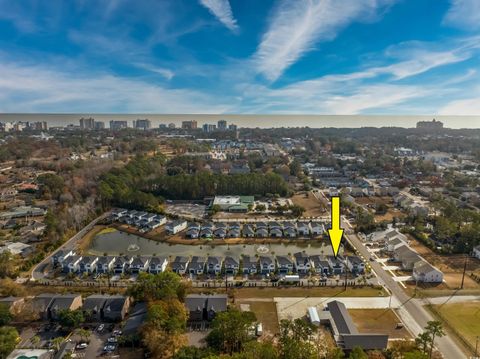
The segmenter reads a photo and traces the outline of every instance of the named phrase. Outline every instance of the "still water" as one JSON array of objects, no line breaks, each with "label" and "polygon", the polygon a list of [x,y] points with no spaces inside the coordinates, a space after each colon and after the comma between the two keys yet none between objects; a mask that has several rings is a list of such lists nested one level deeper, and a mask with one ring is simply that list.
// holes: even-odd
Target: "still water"
[{"label": "still water", "polygon": [[97,235],[93,240],[88,251],[89,254],[96,255],[103,255],[105,252],[108,255],[139,255],[176,256],[190,256],[194,255],[203,256],[234,256],[238,257],[242,255],[290,255],[297,252],[304,251],[310,255],[331,255],[332,251],[331,246],[325,242],[312,241],[311,243],[267,244],[258,244],[212,245],[208,244],[204,245],[194,245],[172,244],[154,241],[138,236],[118,231]]}]

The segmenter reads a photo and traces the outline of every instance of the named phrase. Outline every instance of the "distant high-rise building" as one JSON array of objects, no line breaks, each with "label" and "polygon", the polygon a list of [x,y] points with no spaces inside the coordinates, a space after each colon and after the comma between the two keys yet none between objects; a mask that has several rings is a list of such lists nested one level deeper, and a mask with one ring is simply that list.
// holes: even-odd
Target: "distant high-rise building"
[{"label": "distant high-rise building", "polygon": [[216,125],[212,124],[204,124],[203,127],[203,131],[206,132],[212,132],[216,130],[217,129]]},{"label": "distant high-rise building", "polygon": [[44,131],[48,129],[48,126],[46,121],[38,121],[36,122],[31,122],[28,127],[30,130],[39,131]]},{"label": "distant high-rise building", "polygon": [[423,121],[417,122],[416,127],[417,129],[434,130],[438,130],[443,128],[443,123],[440,121],[436,121],[434,118],[433,121]]},{"label": "distant high-rise building", "polygon": [[166,129],[167,127],[167,125],[163,123],[162,123],[160,124],[159,125],[159,129]]},{"label": "distant high-rise building", "polygon": [[82,118],[79,120],[80,124],[80,128],[83,129],[87,130],[91,130],[95,128],[95,120],[92,118]]},{"label": "distant high-rise building", "polygon": [[101,121],[95,121],[94,127],[96,130],[100,130],[105,129],[105,123]]},{"label": "distant high-rise building", "polygon": [[111,120],[110,123],[110,129],[114,131],[119,130],[126,128],[128,128],[128,122],[126,121],[115,120]]},{"label": "distant high-rise building", "polygon": [[191,120],[189,121],[182,121],[182,129],[189,130],[197,129],[197,121],[195,120]]},{"label": "distant high-rise building", "polygon": [[223,131],[225,131],[227,128],[227,121],[225,120],[220,120],[217,122],[218,130]]},{"label": "distant high-rise building", "polygon": [[148,130],[151,128],[151,121],[148,119],[138,119],[133,122],[133,126],[135,129]]},{"label": "distant high-rise building", "polygon": [[168,126],[169,129],[175,129],[176,127],[175,123],[169,123]]},{"label": "distant high-rise building", "polygon": [[228,127],[229,130],[232,131],[236,131],[237,129],[237,125],[235,124],[230,124]]}]

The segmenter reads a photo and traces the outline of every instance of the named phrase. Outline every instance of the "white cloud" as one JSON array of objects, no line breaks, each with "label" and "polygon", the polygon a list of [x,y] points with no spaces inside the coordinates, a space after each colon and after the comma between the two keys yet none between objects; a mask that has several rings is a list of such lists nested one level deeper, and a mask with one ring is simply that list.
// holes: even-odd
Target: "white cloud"
[{"label": "white cloud", "polygon": [[480,1],[476,0],[451,0],[451,6],[444,18],[443,22],[448,25],[468,30],[476,30],[480,29]]},{"label": "white cloud", "polygon": [[394,2],[394,0],[307,0],[289,1],[285,0],[280,3],[275,12],[267,30],[262,39],[254,56],[254,60],[258,72],[263,74],[268,79],[274,82],[290,66],[303,56],[306,52],[311,51],[316,42],[333,40],[340,31],[351,23],[357,21],[370,21],[375,18],[379,10]]},{"label": "white cloud", "polygon": [[200,0],[200,3],[205,7],[222,23],[229,29],[232,31],[237,31],[238,27],[236,19],[234,18],[230,4],[228,0]]},{"label": "white cloud", "polygon": [[476,116],[480,115],[480,94],[479,96],[465,99],[461,99],[450,102],[439,110],[439,115],[459,115],[457,116],[466,115],[476,115]]},{"label": "white cloud", "polygon": [[77,112],[168,113],[222,113],[228,111],[229,106],[210,95],[187,89],[169,89],[135,79],[116,76],[103,73],[99,74],[82,73],[81,71],[60,71],[40,66],[30,66],[0,62],[0,94],[0,107],[7,112],[64,112],[68,113]]},{"label": "white cloud", "polygon": [[156,73],[168,80],[171,80],[175,75],[175,74],[172,70],[165,68],[153,66],[145,63],[136,63],[135,65],[138,67],[154,73]]}]

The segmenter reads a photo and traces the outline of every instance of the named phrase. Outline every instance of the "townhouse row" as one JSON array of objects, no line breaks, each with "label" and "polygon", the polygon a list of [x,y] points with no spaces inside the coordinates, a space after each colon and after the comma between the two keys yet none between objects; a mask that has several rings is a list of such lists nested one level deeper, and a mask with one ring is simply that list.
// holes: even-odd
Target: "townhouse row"
[{"label": "townhouse row", "polygon": [[243,224],[239,222],[228,223],[222,222],[204,222],[206,223],[189,222],[182,220],[167,221],[166,216],[141,211],[121,209],[114,209],[111,216],[111,220],[137,227],[140,232],[145,233],[164,225],[167,235],[173,235],[185,231],[185,236],[190,239],[229,238],[292,238],[301,237],[320,236],[325,233],[325,227],[322,223],[313,221],[285,221],[281,222],[275,221],[248,223]]},{"label": "townhouse row", "polygon": [[137,274],[141,272],[146,272],[155,274],[162,272],[169,266],[173,272],[182,275],[201,275],[205,274],[216,275],[223,273],[230,275],[242,274],[247,275],[261,274],[263,275],[276,273],[280,275],[285,275],[291,273],[307,274],[312,272],[324,276],[344,274],[346,270],[354,274],[364,274],[365,267],[364,262],[357,256],[339,257],[318,255],[308,255],[303,252],[296,253],[292,256],[284,255],[270,256],[266,255],[260,256],[244,256],[240,257],[228,256],[224,257],[216,256],[203,257],[199,256],[177,256],[169,263],[167,257],[149,256],[86,256],[78,255],[71,251],[58,250],[52,257],[52,263],[56,268],[60,268],[64,273],[89,274],[95,273],[100,274]]}]

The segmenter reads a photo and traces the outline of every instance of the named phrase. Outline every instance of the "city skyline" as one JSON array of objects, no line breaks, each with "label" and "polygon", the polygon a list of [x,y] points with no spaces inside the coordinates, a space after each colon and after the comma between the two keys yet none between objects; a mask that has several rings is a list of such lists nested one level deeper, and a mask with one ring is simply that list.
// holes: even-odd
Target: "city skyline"
[{"label": "city skyline", "polygon": [[430,115],[476,115],[480,113],[478,80],[479,48],[479,3],[471,0],[413,1],[382,0],[374,1],[270,1],[203,0],[198,1],[145,1],[137,2],[105,1],[89,7],[89,2],[18,2],[0,1],[0,70],[3,76],[0,82],[0,113],[155,113],[254,114]]}]

